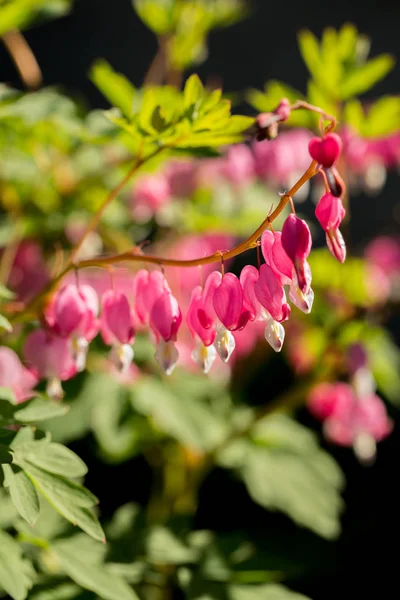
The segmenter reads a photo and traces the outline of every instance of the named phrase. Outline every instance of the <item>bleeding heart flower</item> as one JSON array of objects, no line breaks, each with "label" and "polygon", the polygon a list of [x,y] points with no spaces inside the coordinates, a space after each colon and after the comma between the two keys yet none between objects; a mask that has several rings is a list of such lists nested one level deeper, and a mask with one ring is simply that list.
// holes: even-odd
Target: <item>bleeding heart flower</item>
[{"label": "bleeding heart flower", "polygon": [[134,355],[131,345],[133,343],[135,331],[132,311],[127,297],[124,293],[113,290],[107,290],[103,296],[102,305],[102,311],[100,319],[101,334],[105,343],[113,347],[110,356],[112,361],[120,371],[124,372],[128,370]]},{"label": "bleeding heart flower", "polygon": [[332,255],[343,264],[346,257],[346,246],[342,235],[339,229],[339,227],[346,213],[341,198],[337,197],[330,193],[326,193],[321,197],[315,210],[315,214],[326,234],[326,239],[327,245]]},{"label": "bleeding heart flower", "polygon": [[335,133],[328,133],[323,138],[315,137],[311,139],[308,146],[311,157],[325,168],[330,168],[336,161],[341,151],[342,143],[340,136]]},{"label": "bleeding heart flower", "polygon": [[285,291],[277,276],[269,265],[263,264],[260,268],[259,278],[255,284],[255,293],[258,300],[272,318],[277,321],[281,322],[289,318],[290,310],[290,306],[287,304]]},{"label": "bleeding heart flower", "polygon": [[243,329],[251,317],[251,312],[247,310],[243,303],[243,290],[239,279],[232,273],[226,273],[223,277],[221,282],[214,292],[213,303],[216,314],[226,329],[233,331]]},{"label": "bleeding heart flower", "polygon": [[281,242],[284,250],[294,265],[294,270],[292,279],[295,279],[300,290],[303,294],[307,294],[311,285],[311,270],[307,261],[309,255],[311,250],[312,242],[311,234],[307,223],[293,214],[290,214],[285,221],[282,231]]},{"label": "bleeding heart flower", "polygon": [[78,372],[72,351],[70,340],[55,335],[48,331],[41,329],[37,329],[28,335],[25,341],[23,351],[24,357],[28,365],[37,375],[39,379],[48,379],[47,392],[49,396],[57,399],[62,398],[63,394],[60,382],[70,379]]}]

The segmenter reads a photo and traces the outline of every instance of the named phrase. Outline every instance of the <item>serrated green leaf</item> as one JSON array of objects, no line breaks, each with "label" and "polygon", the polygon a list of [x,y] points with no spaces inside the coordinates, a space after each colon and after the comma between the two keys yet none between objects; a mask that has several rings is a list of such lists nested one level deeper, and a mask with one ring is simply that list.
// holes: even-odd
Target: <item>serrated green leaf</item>
[{"label": "serrated green leaf", "polygon": [[65,573],[74,581],[85,589],[92,591],[104,600],[138,600],[137,596],[130,586],[124,582],[124,580],[108,570],[106,565],[99,565],[87,560],[87,555],[81,553],[79,546],[75,545],[73,539],[62,542],[55,543],[52,547],[56,554]]},{"label": "serrated green leaf", "polygon": [[73,524],[78,526],[89,535],[100,541],[104,541],[104,533],[94,513],[88,509],[98,501],[90,492],[83,487],[58,475],[50,473],[39,468],[27,461],[19,459],[17,463],[22,467],[35,486],[58,512]]},{"label": "serrated green leaf", "polygon": [[93,65],[90,71],[90,77],[93,82],[106,98],[108,99],[112,106],[118,107],[126,117],[131,118],[133,113],[133,105],[135,90],[134,86],[129,82],[127,78],[113,69],[110,64],[103,60],[99,60]]},{"label": "serrated green leaf", "polygon": [[98,500],[95,496],[84,487],[61,476],[46,471],[38,467],[32,463],[20,458],[18,455],[14,454],[14,462],[23,468],[46,497],[50,496],[56,499],[67,500],[73,502],[77,505],[89,508],[96,504]]},{"label": "serrated green leaf", "polygon": [[68,405],[40,398],[35,398],[25,403],[24,403],[22,408],[18,410],[14,413],[14,418],[18,421],[25,423],[35,423],[49,419],[65,415],[69,409]]},{"label": "serrated green leaf", "polygon": [[27,567],[29,563],[23,559],[21,549],[18,543],[8,534],[0,529],[0,587],[15,600],[25,600],[28,596],[28,592],[31,586],[30,578],[27,575]]},{"label": "serrated green leaf", "polygon": [[387,75],[393,68],[396,60],[389,54],[383,54],[370,60],[364,64],[355,67],[344,75],[339,85],[338,91],[341,99],[346,100],[350,98],[361,94],[367,91]]},{"label": "serrated green leaf", "polygon": [[11,499],[18,512],[30,525],[34,525],[39,515],[40,508],[38,495],[32,482],[23,470],[18,469],[14,470],[10,465],[4,465],[3,469],[5,476],[5,486],[9,488]]},{"label": "serrated green leaf", "polygon": [[187,79],[184,90],[184,106],[185,110],[187,110],[197,103],[202,97],[204,93],[204,88],[202,83],[198,75],[194,74]]},{"label": "serrated green leaf", "polygon": [[281,585],[271,584],[267,584],[263,585],[235,585],[229,586],[229,600],[310,600],[309,598],[301,594],[296,593]]},{"label": "serrated green leaf", "polygon": [[79,477],[84,476],[87,472],[87,468],[84,462],[73,452],[63,445],[56,443],[51,443],[39,446],[36,442],[31,444],[23,445],[19,447],[16,453],[16,459],[28,462],[46,471],[66,477]]}]

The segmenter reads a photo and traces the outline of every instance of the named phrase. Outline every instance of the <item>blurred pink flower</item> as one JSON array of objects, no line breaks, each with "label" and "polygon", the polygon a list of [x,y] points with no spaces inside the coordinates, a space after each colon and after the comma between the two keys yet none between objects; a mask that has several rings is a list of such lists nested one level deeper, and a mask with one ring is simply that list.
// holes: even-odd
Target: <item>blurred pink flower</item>
[{"label": "blurred pink flower", "polygon": [[31,369],[37,374],[38,378],[48,380],[47,391],[49,396],[57,399],[61,398],[63,394],[60,382],[72,378],[77,372],[76,365],[72,351],[70,340],[56,336],[50,332],[42,329],[37,329],[29,334],[26,339],[23,349],[24,358]]},{"label": "blurred pink flower", "polygon": [[36,385],[38,380],[36,376],[29,370],[23,366],[17,354],[10,348],[3,346],[0,349],[0,387],[10,388],[14,393],[18,403],[23,402],[32,397],[34,393],[32,390]]},{"label": "blurred pink flower", "polygon": [[[254,144],[252,148],[254,154],[256,175],[278,190],[286,190],[303,174],[310,164],[310,160],[308,152],[308,145],[312,135],[309,131],[302,129],[295,129],[283,132],[274,140],[258,142]],[[303,191],[307,192],[307,186],[305,186]],[[297,193],[296,199],[300,196]]]},{"label": "blurred pink flower", "polygon": [[250,148],[244,144],[238,144],[230,147],[225,155],[222,159],[221,172],[222,176],[226,178],[232,185],[237,186],[248,184],[255,177],[255,163],[254,156]]},{"label": "blurred pink flower", "polygon": [[153,174],[143,175],[137,180],[132,191],[131,206],[134,218],[141,222],[147,221],[161,208],[169,202],[171,195],[170,185],[165,174],[161,172]]},{"label": "blurred pink flower", "polygon": [[375,394],[369,392],[365,395],[359,396],[350,384],[341,383],[321,383],[314,387],[309,397],[308,405],[311,412],[324,423],[324,435],[331,441],[342,446],[353,447],[358,458],[364,462],[371,462],[375,456],[375,444],[388,436],[392,430],[392,423],[387,414],[385,406],[381,398]]},{"label": "blurred pink flower", "polygon": [[165,176],[168,183],[171,195],[178,198],[190,198],[196,190],[198,185],[198,166],[200,162],[188,159],[186,160],[173,160],[167,163],[165,170]]},{"label": "blurred pink flower", "polygon": [[385,183],[387,170],[394,168],[400,164],[400,133],[396,133],[380,138],[364,138],[356,133],[348,127],[344,127],[341,131],[341,135],[343,142],[343,157],[347,166],[348,179],[353,188],[362,188],[368,192],[376,192],[380,190]]},{"label": "blurred pink flower", "polygon": [[20,244],[17,251],[10,274],[8,282],[8,286],[16,293],[19,300],[27,302],[43,289],[42,288],[49,282],[49,275],[40,246],[32,240],[23,240]]},{"label": "blurred pink flower", "polygon": [[102,337],[105,343],[113,347],[109,357],[119,370],[124,372],[128,370],[132,362],[134,353],[131,345],[133,342],[135,333],[133,315],[133,311],[129,303],[127,296],[121,292],[110,289],[104,295],[102,299],[102,309],[100,319],[100,328]]},{"label": "blurred pink flower", "polygon": [[400,274],[400,238],[398,238],[387,236],[379,236],[370,242],[365,249],[365,257],[372,263],[378,266],[389,276]]}]

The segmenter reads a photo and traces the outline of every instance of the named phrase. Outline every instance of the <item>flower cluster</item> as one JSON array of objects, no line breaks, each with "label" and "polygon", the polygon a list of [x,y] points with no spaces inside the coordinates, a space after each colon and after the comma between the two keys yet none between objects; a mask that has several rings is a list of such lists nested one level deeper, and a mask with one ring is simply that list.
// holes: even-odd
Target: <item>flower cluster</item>
[{"label": "flower cluster", "polygon": [[[285,333],[283,323],[289,319],[291,309],[290,302],[306,314],[311,311],[314,295],[311,285],[312,276],[308,258],[313,244],[308,224],[293,212],[286,218],[281,233],[271,227],[263,232],[259,243],[264,262],[257,267],[246,265],[238,276],[231,272],[225,272],[224,253],[220,251],[222,270],[204,271],[205,285],[196,285],[190,276],[190,300],[180,296],[180,304],[163,271],[142,269],[125,282],[123,290],[112,285],[101,292],[101,307],[99,297],[94,288],[86,283],[68,281],[52,296],[43,313],[41,327],[31,332],[26,338],[23,350],[24,358],[35,379],[47,380],[47,391],[51,397],[62,397],[61,382],[69,379],[85,368],[89,345],[98,333],[110,348],[110,360],[121,373],[127,372],[133,358],[135,333],[138,328],[147,328],[155,348],[155,358],[165,373],[171,374],[179,358],[178,333],[183,320],[194,341],[194,348],[191,353],[192,360],[207,374],[218,355],[223,362],[228,362],[235,347],[237,333],[254,326],[258,333],[262,324],[265,339],[277,353],[282,349]],[[314,171],[323,170],[327,190],[320,200],[316,209],[316,216],[326,233],[327,244],[333,255],[342,263],[345,258],[345,246],[339,227],[345,213],[340,196],[343,189],[335,165],[341,149],[341,140],[336,134],[328,133],[322,138],[308,139],[309,153],[317,165]],[[231,148],[219,168],[233,180],[240,164],[242,169],[239,179],[253,172],[253,162],[242,159],[250,156],[250,150],[245,145]],[[187,192],[191,186],[189,172],[182,169],[179,178],[176,170],[169,173],[170,186]],[[162,188],[153,185],[146,187],[149,194]],[[291,201],[290,196],[284,196],[285,203]]]},{"label": "flower cluster", "polygon": [[387,437],[392,429],[392,423],[387,414],[385,406],[382,400],[376,393],[376,385],[368,364],[367,354],[363,346],[359,344],[355,344],[349,348],[348,363],[350,382],[320,383],[313,388],[309,397],[308,406],[311,413],[317,418],[323,422],[324,432],[327,439],[341,446],[353,447],[355,453],[360,461],[368,463],[374,460],[376,451],[376,443]]}]

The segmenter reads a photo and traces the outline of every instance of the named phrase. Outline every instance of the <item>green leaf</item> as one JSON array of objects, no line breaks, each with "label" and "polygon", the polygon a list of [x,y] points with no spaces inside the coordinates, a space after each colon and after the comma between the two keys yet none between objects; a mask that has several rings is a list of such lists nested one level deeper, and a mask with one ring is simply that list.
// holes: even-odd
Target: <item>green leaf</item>
[{"label": "green leaf", "polygon": [[40,398],[35,398],[23,404],[23,408],[17,410],[14,414],[14,418],[18,421],[25,423],[35,423],[49,419],[65,415],[69,409],[68,405]]},{"label": "green leaf", "polygon": [[355,56],[358,33],[357,28],[353,24],[349,23],[345,23],[341,28],[338,33],[337,40],[337,44],[338,52],[342,62],[345,62],[353,60]]},{"label": "green leaf", "polygon": [[87,490],[82,486],[58,475],[52,474],[37,467],[31,463],[21,459],[17,459],[19,464],[27,474],[35,486],[58,512],[73,524],[78,526],[89,535],[100,541],[104,541],[104,533],[96,517],[93,512],[89,510],[98,500]]},{"label": "green leaf", "polygon": [[184,90],[184,108],[187,110],[194,106],[202,97],[204,94],[204,88],[200,79],[196,73],[190,76],[186,82]]},{"label": "green leaf", "polygon": [[7,387],[0,386],[0,400],[3,400],[13,405],[17,405],[17,400],[15,395],[12,389]]},{"label": "green leaf", "polygon": [[60,562],[62,568],[68,576],[80,586],[95,593],[101,598],[105,600],[138,600],[137,595],[123,579],[117,576],[108,569],[106,565],[98,564],[94,564],[88,555],[80,551],[80,547],[74,542],[74,538],[63,542],[55,543],[52,547],[56,554]]},{"label": "green leaf", "polygon": [[164,0],[160,2],[156,0],[133,0],[133,4],[137,13],[142,20],[152,31],[158,35],[161,35],[169,33],[173,30],[175,22],[174,15],[174,0]]},{"label": "green leaf", "polygon": [[178,383],[172,388],[164,382],[148,377],[142,377],[132,389],[132,404],[137,410],[150,417],[155,428],[159,428],[163,432],[170,435],[186,445],[199,449],[209,449],[222,440],[226,431],[226,423],[210,410],[209,405],[201,398],[191,396],[189,402],[187,395]]},{"label": "green leaf", "polygon": [[22,461],[26,461],[46,471],[66,477],[79,477],[84,476],[87,472],[87,468],[84,462],[73,452],[66,447],[57,443],[42,444],[34,443],[20,446],[16,453],[16,460]]},{"label": "green leaf", "polygon": [[112,67],[105,60],[98,60],[92,67],[90,73],[90,78],[106,98],[110,101],[111,105],[119,108],[126,117],[131,118],[133,113],[133,104],[135,89],[125,76],[114,71]]},{"label": "green leaf", "polygon": [[274,584],[268,584],[264,585],[233,585],[229,587],[229,600],[309,600],[309,598],[301,594],[296,593],[283,586]]},{"label": "green leaf", "polygon": [[11,324],[6,317],[4,317],[1,313],[0,316],[0,330],[7,331],[5,332],[11,333],[13,329],[12,325]]},{"label": "green leaf", "polygon": [[344,105],[343,119],[346,124],[350,126],[353,130],[359,134],[363,133],[365,118],[363,107],[360,101],[356,99],[352,99]]},{"label": "green leaf", "polygon": [[14,505],[20,514],[30,525],[34,525],[39,515],[40,508],[38,495],[32,482],[23,470],[13,468],[9,465],[4,465],[3,469],[5,477],[5,486],[9,488],[11,498]]},{"label": "green leaf", "polygon": [[31,586],[31,581],[29,575],[31,571],[31,565],[23,559],[21,549],[18,543],[8,534],[0,529],[0,587],[15,600],[25,600],[28,596],[28,592]]},{"label": "green leaf", "polygon": [[363,93],[367,91],[387,75],[393,68],[396,60],[389,54],[383,54],[370,60],[364,64],[355,67],[345,75],[343,77],[339,85],[339,94],[341,99],[345,100]]},{"label": "green leaf", "polygon": [[26,26],[35,18],[38,9],[45,6],[48,2],[48,0],[14,0],[0,7],[0,37],[11,30],[24,28]]},{"label": "green leaf", "polygon": [[299,32],[298,37],[299,48],[304,61],[309,71],[316,83],[323,86],[327,91],[333,92],[333,88],[329,73],[326,69],[322,58],[318,40],[312,32],[308,30],[303,30]]},{"label": "green leaf", "polygon": [[239,470],[252,498],[261,505],[269,509],[282,511],[289,515],[296,523],[307,527],[320,535],[329,539],[336,538],[340,531],[340,523],[339,519],[343,504],[339,494],[344,482],[342,474],[338,466],[328,453],[319,448],[313,434],[290,418],[279,414],[266,417],[254,427],[252,434],[255,443],[249,444],[242,456],[242,463]]},{"label": "green leaf", "polygon": [[184,564],[194,562],[196,555],[194,551],[186,545],[168,529],[162,526],[155,526],[149,533],[146,539],[146,543],[147,555],[150,561],[154,563],[169,564]]},{"label": "green leaf", "polygon": [[400,98],[396,96],[383,96],[373,103],[368,109],[367,115],[362,124],[361,133],[366,137],[383,137],[396,132],[400,129]]}]

